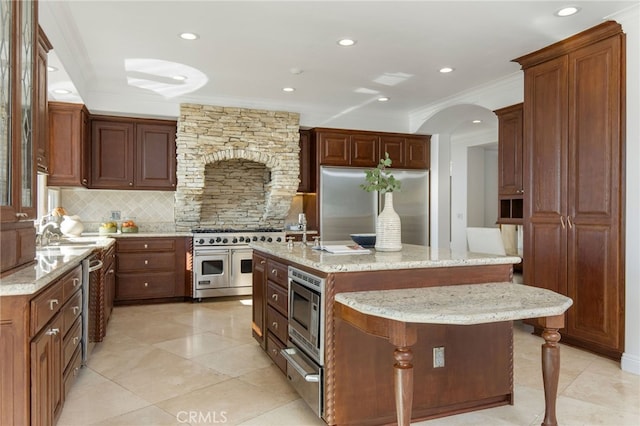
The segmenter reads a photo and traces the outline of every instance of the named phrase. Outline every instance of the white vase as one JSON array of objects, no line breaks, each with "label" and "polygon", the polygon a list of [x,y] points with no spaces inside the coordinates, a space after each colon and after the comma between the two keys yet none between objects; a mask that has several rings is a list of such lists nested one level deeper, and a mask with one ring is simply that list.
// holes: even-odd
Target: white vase
[{"label": "white vase", "polygon": [[76,237],[81,235],[84,229],[82,222],[80,221],[80,217],[76,215],[70,216],[63,216],[63,220],[60,224],[60,229],[63,234],[67,236],[72,236]]},{"label": "white vase", "polygon": [[393,192],[388,192],[384,194],[385,198],[384,207],[383,211],[378,215],[376,226],[376,236],[375,251],[399,251],[402,249],[401,238],[401,223],[399,215],[395,211],[393,207]]}]

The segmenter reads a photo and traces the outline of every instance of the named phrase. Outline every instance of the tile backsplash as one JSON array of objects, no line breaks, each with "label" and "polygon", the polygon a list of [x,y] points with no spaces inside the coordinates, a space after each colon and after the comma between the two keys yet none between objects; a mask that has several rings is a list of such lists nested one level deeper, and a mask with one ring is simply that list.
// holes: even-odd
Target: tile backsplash
[{"label": "tile backsplash", "polygon": [[121,220],[130,219],[136,220],[141,232],[171,232],[175,229],[174,210],[174,192],[170,191],[100,190],[90,190],[82,188],[60,188],[60,205],[65,208],[70,215],[78,215],[85,226],[85,231],[92,232],[97,231],[100,223],[110,219],[112,211],[121,211]]}]

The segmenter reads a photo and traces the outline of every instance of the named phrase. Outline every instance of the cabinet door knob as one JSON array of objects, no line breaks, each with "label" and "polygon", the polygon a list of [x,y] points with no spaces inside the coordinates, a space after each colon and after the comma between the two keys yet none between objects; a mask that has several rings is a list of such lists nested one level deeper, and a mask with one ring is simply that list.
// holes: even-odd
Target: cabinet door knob
[{"label": "cabinet door knob", "polygon": [[73,286],[74,288],[79,284],[80,280],[79,278],[74,278],[73,281]]},{"label": "cabinet door knob", "polygon": [[79,306],[74,306],[71,308],[74,315],[76,315],[79,311],[80,310]]},{"label": "cabinet door knob", "polygon": [[57,335],[58,334],[60,330],[57,328],[51,328],[53,329],[49,329],[46,333],[46,335],[53,336]]},{"label": "cabinet door knob", "polygon": [[277,302],[278,300],[278,295],[276,294],[272,294],[272,299]]},{"label": "cabinet door knob", "polygon": [[77,336],[73,338],[73,344],[74,346],[78,344],[79,340],[79,336],[78,338]]},{"label": "cabinet door knob", "polygon": [[144,248],[147,249],[148,248],[148,244],[144,244]]},{"label": "cabinet door knob", "polygon": [[262,260],[261,259],[260,264],[265,264],[266,262],[266,260]]},{"label": "cabinet door knob", "polygon": [[148,260],[145,260],[144,263],[146,265],[148,265]]},{"label": "cabinet door knob", "polygon": [[272,269],[271,273],[277,277],[278,276],[278,272],[275,268],[273,269]]},{"label": "cabinet door knob", "polygon": [[278,330],[278,323],[274,321],[272,324],[272,327],[276,330]]},{"label": "cabinet door knob", "polygon": [[564,217],[562,216],[560,216],[561,225],[564,230],[566,228],[564,220]]},{"label": "cabinet door knob", "polygon": [[49,302],[51,312],[52,311],[54,310],[54,306],[58,304],[60,302],[56,299],[51,299]]},{"label": "cabinet door knob", "polygon": [[133,186],[133,183],[131,182],[129,182],[129,186]]},{"label": "cabinet door knob", "polygon": [[144,287],[148,287],[148,282],[145,282],[144,285]]}]

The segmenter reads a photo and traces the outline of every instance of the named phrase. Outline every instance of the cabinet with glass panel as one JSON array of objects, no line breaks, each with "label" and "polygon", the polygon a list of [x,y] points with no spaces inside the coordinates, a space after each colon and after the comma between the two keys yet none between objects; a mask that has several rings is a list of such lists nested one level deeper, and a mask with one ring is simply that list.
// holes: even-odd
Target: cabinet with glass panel
[{"label": "cabinet with glass panel", "polygon": [[33,228],[33,220],[36,214],[36,169],[34,165],[34,143],[32,131],[34,119],[33,89],[37,22],[37,1],[0,0],[0,228],[2,235],[2,272],[16,266],[15,262],[31,258],[30,253],[35,250],[35,238]]}]

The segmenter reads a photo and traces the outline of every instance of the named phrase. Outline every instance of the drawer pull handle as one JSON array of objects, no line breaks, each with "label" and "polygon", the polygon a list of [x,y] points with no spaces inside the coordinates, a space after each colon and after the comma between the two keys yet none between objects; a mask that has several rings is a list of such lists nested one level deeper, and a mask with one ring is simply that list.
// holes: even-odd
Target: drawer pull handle
[{"label": "drawer pull handle", "polygon": [[266,262],[266,260],[262,260],[261,259],[260,264],[265,264]]},{"label": "drawer pull handle", "polygon": [[274,348],[273,350],[272,348],[272,352],[274,356],[277,356],[278,354],[278,350]]},{"label": "drawer pull handle", "polygon": [[148,260],[145,260],[144,263],[146,265],[148,265],[149,261],[148,263]]},{"label": "drawer pull handle", "polygon": [[56,299],[51,299],[49,302],[51,312],[52,311],[54,310],[54,306],[58,304],[60,302]]},{"label": "drawer pull handle", "polygon": [[278,330],[278,323],[274,321],[272,324],[272,327],[276,330]]},{"label": "drawer pull handle", "polygon": [[77,345],[78,341],[79,343],[79,336],[78,338],[77,336],[73,338],[73,344],[74,346]]},{"label": "drawer pull handle", "polygon": [[114,272],[114,269],[110,269],[108,272],[108,274],[114,274],[115,270]]},{"label": "drawer pull handle", "polygon": [[80,280],[79,278],[74,278],[73,281],[73,286],[74,288],[79,284]]},{"label": "drawer pull handle", "polygon": [[278,272],[275,268],[273,269],[272,269],[271,273],[277,277],[278,276]]},{"label": "drawer pull handle", "polygon": [[74,315],[75,315],[79,312],[80,308],[79,306],[74,306],[71,308]]},{"label": "drawer pull handle", "polygon": [[148,282],[145,282],[144,285],[144,287],[148,287]]},{"label": "drawer pull handle", "polygon": [[46,333],[46,335],[52,336],[56,336],[59,332],[60,330],[57,328],[51,328],[53,329],[49,329]]},{"label": "drawer pull handle", "polygon": [[148,248],[148,244],[144,244],[144,248],[147,249]]},{"label": "drawer pull handle", "polygon": [[76,376],[77,376],[79,369],[79,367],[75,367],[73,371],[73,375]]},{"label": "drawer pull handle", "polygon": [[272,294],[272,296],[271,296],[273,300],[277,302],[278,300],[278,294]]}]

